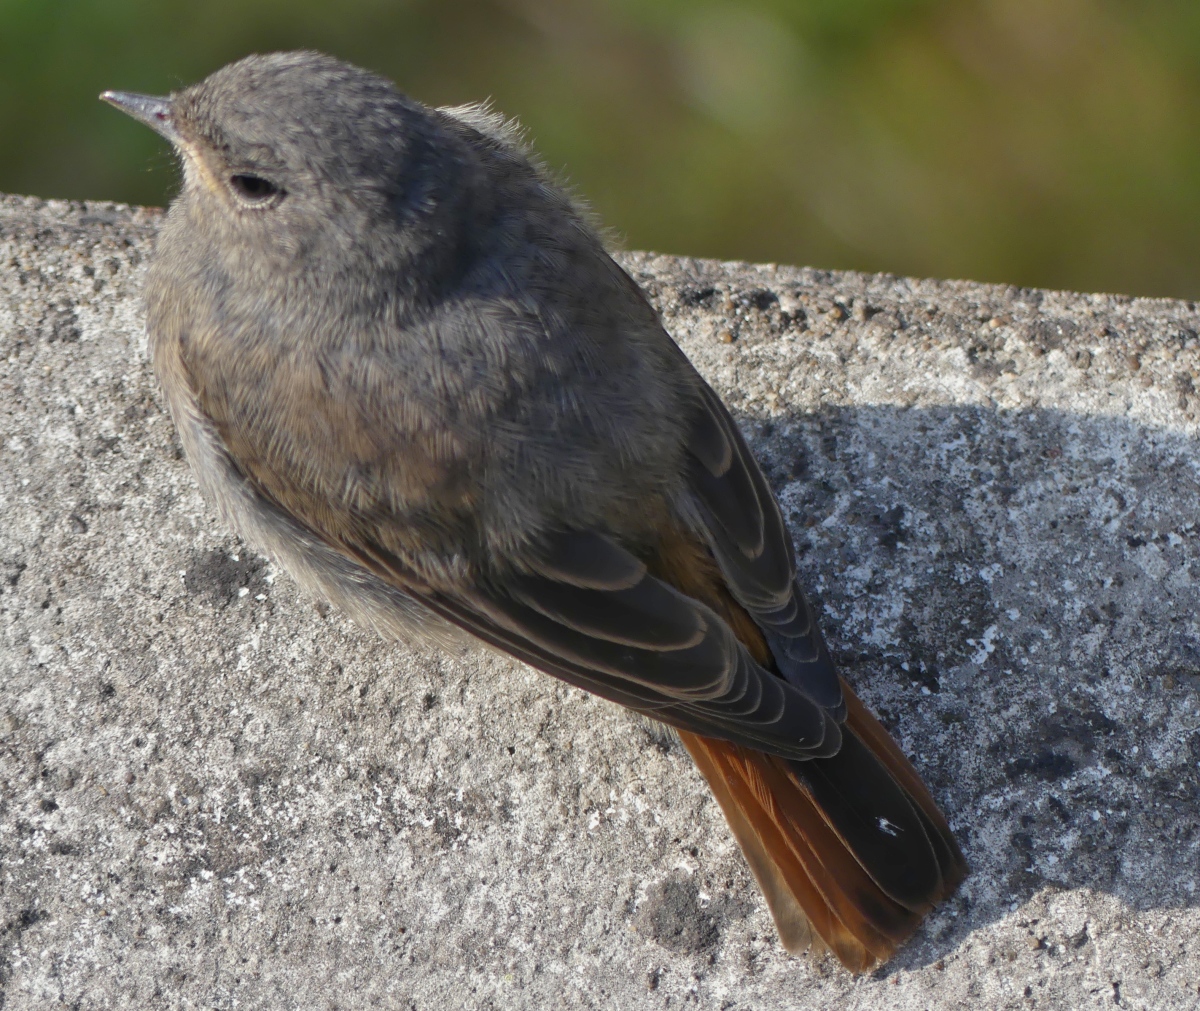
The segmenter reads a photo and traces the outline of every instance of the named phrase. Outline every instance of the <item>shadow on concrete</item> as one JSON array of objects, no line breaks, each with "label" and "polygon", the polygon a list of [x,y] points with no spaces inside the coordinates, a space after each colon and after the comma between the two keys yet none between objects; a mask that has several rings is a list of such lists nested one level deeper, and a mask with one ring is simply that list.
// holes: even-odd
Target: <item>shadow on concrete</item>
[{"label": "shadow on concrete", "polygon": [[864,406],[739,419],[773,484],[793,530],[802,576],[823,615],[825,630],[847,676],[906,748],[943,805],[974,869],[962,893],[888,969],[937,961],[969,932],[1048,888],[1104,890],[1135,909],[1195,907],[1200,866],[1200,520],[1200,456],[1193,438],[1111,417],[1090,417],[1049,410],[1009,411],[962,406],[927,409]]}]

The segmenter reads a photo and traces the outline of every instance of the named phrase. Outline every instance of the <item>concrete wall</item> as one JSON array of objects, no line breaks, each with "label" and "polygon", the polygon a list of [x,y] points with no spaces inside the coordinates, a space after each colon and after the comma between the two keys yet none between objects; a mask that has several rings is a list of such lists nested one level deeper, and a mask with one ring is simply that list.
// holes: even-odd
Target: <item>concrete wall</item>
[{"label": "concrete wall", "polygon": [[623,260],[662,310],[667,327],[733,408],[780,495],[829,636],[849,678],[914,759],[957,830],[975,872],[962,890],[883,971],[856,980],[830,960],[787,957],[718,810],[684,753],[609,706],[495,656],[413,650],[381,642],[311,600],[222,530],[198,496],[146,364],[138,290],[158,219],[155,211],[3,198],[0,218],[0,1008],[835,1008],[1196,1007],[1200,1002],[1200,796],[1200,593],[1197,309],[1193,304],[632,255]]}]

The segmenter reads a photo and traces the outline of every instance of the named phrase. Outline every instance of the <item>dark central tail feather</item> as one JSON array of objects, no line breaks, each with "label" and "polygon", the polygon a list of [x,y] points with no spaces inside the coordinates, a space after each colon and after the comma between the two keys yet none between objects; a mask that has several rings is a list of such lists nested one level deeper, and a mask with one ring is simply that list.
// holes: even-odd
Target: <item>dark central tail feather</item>
[{"label": "dark central tail feather", "polygon": [[709,783],[766,898],[785,947],[796,953],[820,940],[852,971],[862,971],[887,958],[916,928],[929,910],[954,891],[966,873],[966,863],[945,821],[911,765],[877,721],[843,683],[848,705],[844,748],[835,756],[797,764],[720,740],[682,733],[680,738]]},{"label": "dark central tail feather", "polygon": [[927,837],[935,852],[942,879],[942,889],[932,901],[931,905],[937,904],[954,893],[968,872],[965,858],[945,818],[918,773],[887,731],[842,679],[842,686],[847,705],[847,724],[893,777],[911,800],[925,828]]},{"label": "dark central tail feather", "polygon": [[941,887],[941,867],[914,802],[858,736],[852,732],[843,734],[843,743],[837,754],[828,758],[786,763],[792,779],[802,788],[843,847],[851,852],[871,877],[878,889],[896,904],[912,912],[925,908],[929,896],[939,894]]}]

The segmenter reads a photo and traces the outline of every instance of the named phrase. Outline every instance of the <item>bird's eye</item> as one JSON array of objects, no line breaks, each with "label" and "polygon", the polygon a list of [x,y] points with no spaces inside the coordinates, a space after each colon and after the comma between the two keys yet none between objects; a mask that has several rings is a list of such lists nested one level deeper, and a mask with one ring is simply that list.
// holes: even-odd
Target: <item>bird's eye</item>
[{"label": "bird's eye", "polygon": [[230,184],[236,195],[244,202],[254,205],[261,205],[265,204],[281,193],[280,188],[269,180],[258,175],[247,173],[241,173],[230,176]]}]

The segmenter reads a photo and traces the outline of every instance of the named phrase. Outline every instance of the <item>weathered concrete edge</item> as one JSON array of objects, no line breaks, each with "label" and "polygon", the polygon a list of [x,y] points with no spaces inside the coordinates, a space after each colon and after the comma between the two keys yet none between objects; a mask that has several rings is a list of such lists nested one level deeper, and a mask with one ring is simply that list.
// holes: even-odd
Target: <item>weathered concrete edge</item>
[{"label": "weathered concrete edge", "polygon": [[[1104,405],[1127,387],[1137,402],[1112,412],[1183,434],[1195,432],[1194,394],[1186,386],[1194,365],[1196,310],[1194,303],[1040,291],[951,281],[931,281],[731,263],[725,265],[628,253],[623,259],[635,273],[650,273],[669,263],[660,273],[685,280],[690,273],[711,278],[714,269],[729,277],[729,305],[717,303],[701,357],[722,350],[721,327],[728,327],[738,355],[764,339],[755,305],[742,305],[751,278],[772,279],[777,288],[791,285],[816,298],[816,303],[780,308],[804,311],[812,324],[832,330],[848,317],[858,325],[856,344],[905,342],[905,328],[888,330],[889,320],[878,321],[878,332],[861,339],[872,318],[854,319],[857,294],[885,303],[901,294],[969,307],[963,315],[977,326],[957,326],[957,341],[931,342],[918,361],[967,363],[949,386],[940,377],[909,377],[915,381],[873,389],[866,380],[833,393],[828,399],[854,401],[866,391],[871,402],[893,402],[907,407],[933,403],[971,403],[1035,407],[1064,403]],[[78,241],[88,243],[96,225],[126,230],[134,241],[152,237],[157,213],[98,203],[68,204],[17,199],[17,214],[0,213],[0,228],[31,229],[29,236],[58,228],[78,233]],[[772,418],[780,401],[789,402],[786,382],[760,391],[740,389],[727,382],[721,388],[751,417]],[[1065,333],[1049,332],[1036,326],[1050,317],[1076,320],[1076,329]],[[972,344],[981,335],[976,330],[1007,334],[1003,348]],[[1010,306],[1025,301],[1007,320],[981,314],[991,306]],[[1025,350],[1029,356],[1014,372],[1004,373],[1005,356]],[[1077,359],[1080,349],[1096,357],[1085,364]],[[1138,355],[1137,368],[1127,359]],[[1036,398],[1026,391],[1036,385]]]}]

